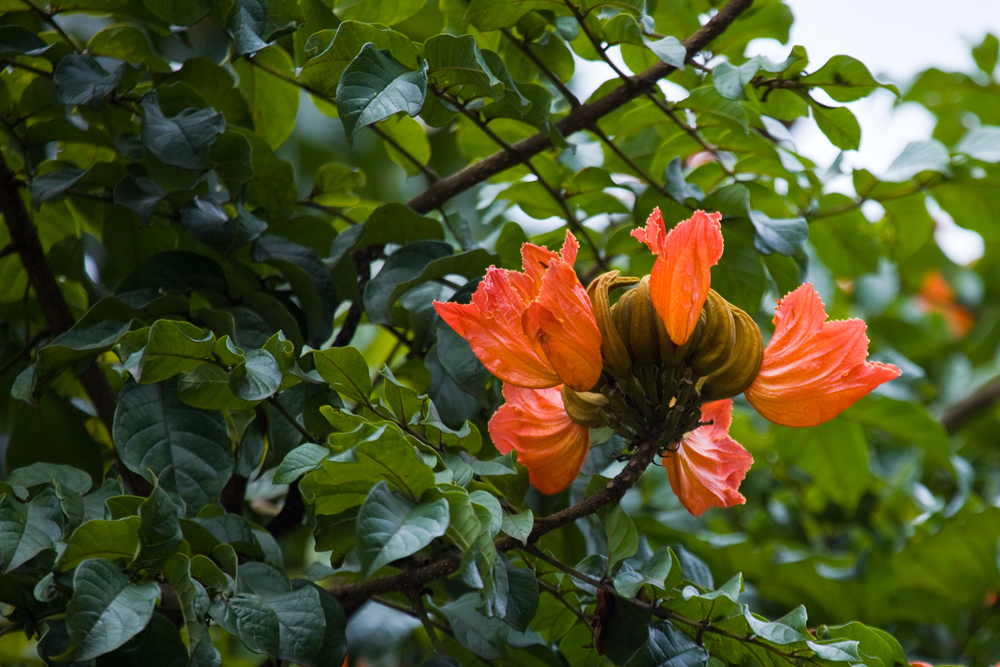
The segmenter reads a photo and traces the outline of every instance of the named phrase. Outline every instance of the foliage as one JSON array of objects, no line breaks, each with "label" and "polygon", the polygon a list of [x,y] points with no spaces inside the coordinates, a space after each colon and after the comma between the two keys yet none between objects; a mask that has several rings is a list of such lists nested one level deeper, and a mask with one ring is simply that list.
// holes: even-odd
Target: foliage
[{"label": "foliage", "polygon": [[[4,664],[163,665],[342,664],[346,654],[382,665],[906,665],[909,658],[990,664],[1000,659],[997,609],[1000,459],[995,451],[999,309],[1000,88],[995,36],[972,49],[978,72],[925,71],[900,92],[846,54],[814,63],[800,45],[781,63],[743,55],[751,38],[788,39],[792,13],[778,0],[613,1],[409,0],[0,0],[0,212],[0,391],[0,444],[5,452],[0,508],[0,659]],[[490,442],[486,423],[502,400],[498,383],[430,306],[434,300],[467,302],[488,266],[517,267],[524,240],[556,247],[569,227],[583,242],[577,268],[585,281],[608,267],[642,277],[653,260],[628,234],[658,205],[669,226],[701,209],[722,211],[726,254],[712,272],[712,287],[768,329],[774,298],[811,279],[835,318],[864,316],[875,357],[902,367],[905,375],[824,426],[801,430],[769,425],[738,404],[732,433],[757,459],[742,487],[747,505],[692,518],[671,495],[664,471],[616,462],[627,443],[598,430],[583,475],[565,493],[546,497],[529,488],[526,470]],[[842,151],[858,149],[862,131],[848,104],[874,93],[922,105],[938,118],[932,138],[909,145],[884,174],[817,165],[796,151],[786,128],[809,119]],[[986,255],[973,267],[955,266],[933,242],[935,219],[945,216],[983,236]],[[572,77],[582,61],[608,61],[612,45],[636,79],[614,78],[580,101]],[[666,76],[689,95],[670,102],[652,82]]]}]

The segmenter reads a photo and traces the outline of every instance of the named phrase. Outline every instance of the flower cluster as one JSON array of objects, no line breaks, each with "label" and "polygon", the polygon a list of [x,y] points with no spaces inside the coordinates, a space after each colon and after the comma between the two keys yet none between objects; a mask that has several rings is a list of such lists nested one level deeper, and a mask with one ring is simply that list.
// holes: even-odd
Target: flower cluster
[{"label": "flower cluster", "polygon": [[[491,267],[469,304],[434,303],[440,316],[467,340],[484,365],[502,381],[505,402],[490,421],[490,433],[499,452],[515,450],[533,485],[546,494],[558,493],[577,477],[590,449],[590,427],[609,426],[633,442],[655,441],[676,496],[697,517],[712,506],[729,507],[746,501],[737,489],[754,460],[729,434],[733,397],[743,392],[752,406],[771,422],[794,427],[814,426],[833,418],[882,383],[900,375],[896,367],[867,361],[866,325],[860,320],[827,322],[824,306],[811,285],[804,284],[779,301],[774,317],[775,331],[766,349],[754,320],[710,289],[711,268],[722,256],[721,215],[698,212],[668,232],[658,209],[643,227],[631,233],[657,257],[651,274],[639,280],[612,271],[597,278],[585,291],[573,269],[579,244],[569,231],[560,254],[529,243],[522,247],[523,273]],[[634,285],[611,306],[609,297],[615,290]]]}]

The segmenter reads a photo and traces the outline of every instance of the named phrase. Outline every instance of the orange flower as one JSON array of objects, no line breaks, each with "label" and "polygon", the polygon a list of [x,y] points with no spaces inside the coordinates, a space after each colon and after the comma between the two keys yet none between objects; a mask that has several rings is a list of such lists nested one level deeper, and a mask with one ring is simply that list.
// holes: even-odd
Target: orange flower
[{"label": "orange flower", "polygon": [[678,450],[667,454],[663,459],[673,491],[685,508],[696,517],[701,516],[709,508],[715,506],[725,508],[745,503],[745,498],[738,491],[739,486],[753,462],[752,456],[728,434],[732,416],[732,399],[727,399],[708,403],[701,406],[702,422],[713,422],[689,433],[680,444]]},{"label": "orange flower", "polygon": [[531,483],[540,491],[547,494],[555,494],[568,487],[578,475],[586,459],[590,445],[589,429],[573,421],[566,412],[560,387],[531,389],[505,384],[502,390],[506,403],[497,410],[489,424],[490,434],[496,447],[501,454],[517,450],[519,462],[528,469]]},{"label": "orange flower", "polygon": [[954,291],[939,271],[933,270],[927,272],[924,276],[919,294],[915,298],[917,306],[926,312],[940,314],[948,324],[949,332],[953,339],[961,339],[971,330],[975,323],[975,319],[970,311],[957,303]]},{"label": "orange flower", "polygon": [[454,330],[468,340],[474,352],[490,372],[507,383],[521,387],[541,389],[564,383],[576,391],[590,390],[600,377],[602,366],[600,350],[601,338],[593,313],[592,305],[573,268],[579,244],[568,230],[561,254],[527,243],[522,246],[523,273],[490,267],[485,278],[473,296],[471,305],[434,302],[435,310]]},{"label": "orange flower", "polygon": [[655,208],[647,221],[647,227],[633,230],[632,234],[639,242],[644,243],[657,257],[650,279],[650,290],[654,308],[663,320],[670,338],[675,345],[684,345],[694,330],[710,288],[710,270],[719,260],[723,252],[723,239],[720,225],[721,213],[708,214],[697,210],[690,219],[680,222],[668,234],[659,209]]},{"label": "orange flower", "polygon": [[901,371],[895,366],[866,361],[868,346],[865,322],[856,319],[829,322],[822,302],[812,286],[807,282],[780,300],[774,316],[775,332],[764,353],[763,362],[756,378],[745,394],[752,406],[768,420],[782,425],[796,427],[814,426],[825,422],[840,414],[879,385],[900,375]]}]

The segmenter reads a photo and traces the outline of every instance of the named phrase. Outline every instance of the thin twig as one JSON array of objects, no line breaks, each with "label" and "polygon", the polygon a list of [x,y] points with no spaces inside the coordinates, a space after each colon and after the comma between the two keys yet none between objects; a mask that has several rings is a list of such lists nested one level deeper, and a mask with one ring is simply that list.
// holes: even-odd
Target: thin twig
[{"label": "thin twig", "polygon": [[444,644],[435,629],[435,625],[428,616],[423,600],[423,592],[417,591],[410,595],[413,610],[416,616],[421,622],[435,650],[439,656],[447,656],[448,654]]},{"label": "thin twig", "polygon": [[590,626],[590,619],[576,606],[571,604],[559,590],[559,589],[539,578],[537,581],[540,588],[551,595],[571,612],[585,625]]},{"label": "thin twig", "polygon": [[689,208],[684,202],[679,200],[666,190],[664,186],[645,171],[620,148],[595,124],[589,129],[641,178],[663,196],[676,202],[682,206]]},{"label": "thin twig", "polygon": [[571,106],[574,108],[581,106],[579,99],[571,92],[561,80],[530,47],[527,42],[517,39],[508,28],[502,28],[501,33],[506,37],[539,68],[539,69],[560,92]]},{"label": "thin twig", "polygon": [[39,15],[45,22],[52,26],[59,35],[78,53],[83,53],[82,49],[58,24],[54,19],[54,15],[42,9],[29,0],[20,0],[25,4],[35,13]]}]

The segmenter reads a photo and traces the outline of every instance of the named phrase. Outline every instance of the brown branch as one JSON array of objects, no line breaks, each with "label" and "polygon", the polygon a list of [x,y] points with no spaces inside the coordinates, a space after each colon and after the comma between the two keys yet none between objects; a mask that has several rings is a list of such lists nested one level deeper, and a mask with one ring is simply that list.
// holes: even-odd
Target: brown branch
[{"label": "brown branch", "polygon": [[[47,260],[36,230],[19,190],[19,182],[4,158],[0,154],[0,208],[13,243],[36,296],[52,335],[56,336],[70,329],[76,323]],[[112,434],[116,402],[116,395],[97,363],[91,363],[79,374],[79,380],[100,418]],[[128,492],[134,495],[146,495],[152,489],[147,481],[127,468],[119,459],[118,468]]]},{"label": "brown branch", "polygon": [[[535,524],[527,539],[528,544],[534,543],[545,534],[596,512],[601,508],[618,501],[628,489],[636,484],[644,470],[649,466],[656,454],[656,442],[648,441],[639,445],[622,471],[604,487],[575,505],[548,516],[536,519]],[[357,584],[350,584],[333,588],[331,592],[349,612],[373,596],[421,587],[435,580],[446,577],[459,569],[460,561],[456,555],[423,567]],[[509,551],[523,546],[519,540],[511,537],[503,537],[493,541],[497,551]]]},{"label": "brown branch", "polygon": [[[440,206],[449,199],[520,163],[519,156],[525,160],[553,146],[552,141],[542,132],[513,145],[517,156],[505,151],[501,151],[435,183],[407,204],[418,213],[426,213]],[[673,66],[660,62],[641,73],[627,79],[631,85],[623,85],[593,103],[583,105],[573,110],[555,125],[565,137],[592,126],[601,118],[639,96],[645,90],[652,90],[658,80],[675,71]],[[715,38],[727,29],[737,17],[750,7],[753,0],[730,0],[714,17],[693,35],[683,42],[690,58],[702,50]]]},{"label": "brown branch", "polygon": [[940,421],[948,433],[954,433],[978,414],[992,407],[1000,398],[1000,380],[995,380],[985,385],[968,397],[950,406],[943,414]]}]

